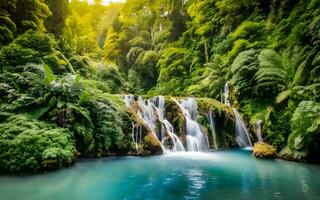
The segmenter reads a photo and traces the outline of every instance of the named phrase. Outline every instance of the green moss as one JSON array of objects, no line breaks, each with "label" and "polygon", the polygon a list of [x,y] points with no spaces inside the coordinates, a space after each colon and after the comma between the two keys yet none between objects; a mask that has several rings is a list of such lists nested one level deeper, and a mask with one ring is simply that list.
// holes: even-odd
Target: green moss
[{"label": "green moss", "polygon": [[253,148],[253,152],[252,154],[254,157],[266,159],[275,158],[277,156],[277,152],[275,148],[272,146],[266,143],[262,142],[258,143],[255,143]]}]

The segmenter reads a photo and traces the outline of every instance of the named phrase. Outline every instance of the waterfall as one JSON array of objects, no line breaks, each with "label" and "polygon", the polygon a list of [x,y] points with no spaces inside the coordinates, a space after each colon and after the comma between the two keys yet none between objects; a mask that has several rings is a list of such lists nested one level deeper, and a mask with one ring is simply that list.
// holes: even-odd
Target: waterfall
[{"label": "waterfall", "polygon": [[[163,151],[163,152],[172,151],[185,151],[182,143],[178,136],[174,132],[174,128],[170,123],[165,117],[165,99],[162,95],[153,99],[145,100],[141,97],[138,97],[137,103],[138,107],[137,114],[139,117],[150,130],[153,135],[158,141]],[[137,127],[137,129],[133,123],[132,136],[133,140],[136,146],[137,151],[138,149],[138,143],[141,142],[141,135],[142,127]],[[127,95],[124,97],[124,101],[129,109],[135,100],[133,95]],[[164,142],[165,144],[165,137],[166,133],[168,135],[173,144],[172,149],[166,148]],[[157,135],[156,130],[156,125],[157,121],[161,123],[160,132],[159,136]],[[140,141],[139,139],[140,136]]]},{"label": "waterfall", "polygon": [[224,101],[225,105],[230,106],[229,97],[229,92],[230,92],[229,88],[229,84],[230,83],[226,82],[224,88]]},{"label": "waterfall", "polygon": [[138,115],[144,122],[151,131],[151,133],[156,139],[159,143],[164,153],[166,150],[164,146],[163,146],[158,137],[155,130],[156,126],[156,120],[154,110],[155,105],[154,105],[152,100],[148,100],[144,101],[142,97],[138,97],[138,101],[139,109],[137,112]]},{"label": "waterfall", "polygon": [[177,100],[173,99],[177,104],[181,110],[186,120],[186,137],[187,151],[208,151],[209,147],[208,142],[208,140],[205,134],[203,133],[199,124],[196,120],[197,120],[197,104],[194,98],[189,98],[186,100],[181,100],[180,104]]},{"label": "waterfall", "polygon": [[124,97],[124,101],[126,105],[127,108],[131,107],[131,106],[134,101],[134,95],[125,95]]},{"label": "waterfall", "polygon": [[[240,114],[238,112],[235,108],[232,108],[232,109],[234,113],[236,122],[235,123],[236,141],[240,147],[252,147],[252,145],[248,132],[242,119],[241,118]],[[229,82],[226,82],[225,86],[224,87],[224,100],[225,105],[230,106],[229,97],[229,91],[230,93],[229,86]]]},{"label": "waterfall", "polygon": [[232,108],[232,109],[234,113],[236,122],[235,126],[236,138],[237,136],[236,140],[239,146],[242,147],[252,147],[252,145],[248,132],[242,119],[240,115],[235,108]]},{"label": "waterfall", "polygon": [[137,136],[137,132],[135,131],[136,129],[134,122],[132,122],[132,137],[134,144],[135,142],[136,151],[138,151],[138,143]]},{"label": "waterfall", "polygon": [[208,122],[209,120],[210,129],[212,134],[213,142],[213,147],[214,149],[218,149],[217,139],[216,134],[215,126],[214,115],[213,117],[214,113],[210,110],[207,114]]},{"label": "waterfall", "polygon": [[259,143],[260,142],[264,141],[263,140],[261,132],[261,128],[262,120],[258,119],[255,124],[256,126],[256,132]]},{"label": "waterfall", "polygon": [[[173,144],[173,149],[172,147],[171,151],[185,151],[185,150],[181,141],[178,136],[174,133],[174,129],[170,122],[165,118],[165,98],[162,96],[158,96],[155,100],[154,98],[154,103],[157,105],[156,108],[158,116],[158,118],[161,123],[161,133],[160,131],[161,138],[161,142],[164,147],[165,145],[164,146],[165,139],[165,130]],[[166,149],[167,151],[170,149]]]},{"label": "waterfall", "polygon": [[170,138],[173,143],[173,147],[172,151],[185,151],[185,149],[181,141],[178,136],[174,133],[174,131],[173,127],[168,120],[165,119],[163,122],[164,125]]},{"label": "waterfall", "polygon": [[132,137],[134,144],[135,142],[136,151],[138,151],[138,143],[141,143],[142,137],[142,128],[141,126],[137,126],[133,123],[135,122],[132,122]]}]

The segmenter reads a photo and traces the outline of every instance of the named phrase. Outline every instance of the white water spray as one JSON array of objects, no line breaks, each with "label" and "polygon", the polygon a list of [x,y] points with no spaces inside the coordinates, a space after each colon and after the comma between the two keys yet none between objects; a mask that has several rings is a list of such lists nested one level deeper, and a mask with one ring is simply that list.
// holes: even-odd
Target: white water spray
[{"label": "white water spray", "polygon": [[174,131],[173,127],[168,120],[165,119],[163,122],[164,125],[170,138],[173,143],[173,147],[172,151],[176,152],[177,151],[185,151],[185,149],[181,141],[178,136],[174,133]]},{"label": "white water spray", "polygon": [[224,101],[225,105],[230,106],[229,97],[229,92],[230,92],[229,88],[229,84],[230,83],[226,82],[224,88]]},{"label": "white water spray", "polygon": [[242,119],[240,115],[235,108],[232,108],[233,111],[235,116],[235,120],[236,120],[235,124],[236,140],[239,146],[242,147],[252,147],[252,145],[248,132]]},{"label": "white water spray", "polygon": [[212,135],[213,143],[213,147],[214,149],[218,149],[217,139],[216,134],[215,123],[214,118],[213,114],[214,115],[213,111],[210,110],[207,114],[207,117],[209,121],[210,128]]},{"label": "white water spray", "polygon": [[[247,147],[251,148],[252,146],[252,145],[248,132],[242,119],[240,115],[236,109],[234,108],[231,109],[233,110],[235,117],[235,124],[236,140],[239,146],[242,147]],[[229,88],[229,84],[227,81],[224,87],[224,95],[225,105],[230,106],[229,97],[229,92],[230,92]]]},{"label": "white water spray", "polygon": [[[144,123],[150,130],[155,139],[157,139],[164,153],[168,151],[185,151],[182,143],[178,136],[174,132],[173,127],[167,119],[165,119],[165,98],[162,96],[160,96],[152,99],[146,100],[139,96],[137,102],[138,106],[137,115]],[[141,135],[142,127],[136,127],[133,123],[132,133],[132,137],[135,144],[137,151],[138,149],[138,143],[141,142]],[[133,95],[128,95],[123,98],[127,107],[130,108],[135,100]],[[165,134],[168,135],[173,144],[172,149],[166,148],[164,144],[165,140]],[[156,122],[158,121],[161,123],[161,127],[159,137],[156,132]],[[140,141],[139,139],[140,136]]]},{"label": "white water spray", "polygon": [[264,141],[263,140],[262,136],[261,129],[262,120],[258,119],[255,124],[256,126],[256,132],[259,143],[260,142]]},{"label": "white water spray", "polygon": [[[161,142],[164,147],[165,145],[164,146],[165,140],[165,134],[166,132],[173,144],[173,148],[169,151],[185,151],[185,148],[184,148],[182,143],[178,136],[174,133],[174,129],[170,122],[165,118],[165,98],[162,96],[158,96],[154,101],[157,106],[156,108],[159,120],[162,124],[161,125],[161,134],[160,132],[161,138]],[[166,148],[167,152],[168,151],[170,150]]]},{"label": "white water spray", "polygon": [[173,99],[177,104],[181,110],[186,120],[186,137],[187,151],[208,151],[209,147],[208,140],[205,134],[203,133],[199,124],[196,120],[197,120],[197,104],[194,98],[189,98],[186,100],[181,100],[180,104],[177,100]]}]

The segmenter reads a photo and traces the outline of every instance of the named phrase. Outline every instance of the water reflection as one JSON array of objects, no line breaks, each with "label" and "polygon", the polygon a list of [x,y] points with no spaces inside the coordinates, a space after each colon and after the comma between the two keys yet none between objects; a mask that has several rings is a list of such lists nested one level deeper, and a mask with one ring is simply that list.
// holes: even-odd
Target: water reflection
[{"label": "water reflection", "polygon": [[187,170],[184,174],[185,175],[188,182],[188,192],[186,196],[185,195],[185,199],[195,199],[199,198],[202,190],[206,183],[205,179],[203,176],[203,171],[199,169],[189,169],[191,170]]}]

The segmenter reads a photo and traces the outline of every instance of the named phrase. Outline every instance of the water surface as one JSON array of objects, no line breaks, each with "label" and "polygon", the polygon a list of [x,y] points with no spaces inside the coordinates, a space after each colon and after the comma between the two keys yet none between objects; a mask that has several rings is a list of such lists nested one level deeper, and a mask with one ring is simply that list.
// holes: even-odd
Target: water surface
[{"label": "water surface", "polygon": [[95,200],[111,200],[124,199],[128,200],[149,199],[173,200],[184,199],[282,199],[320,199],[320,166],[290,162],[278,160],[273,161],[256,159],[251,156],[250,152],[237,150],[238,151],[226,151],[207,153],[171,153],[164,155],[145,158],[134,157],[97,159],[80,161],[74,166],[70,168],[45,174],[30,176],[0,176],[0,199],[17,200],[56,200],[60,199]]}]

